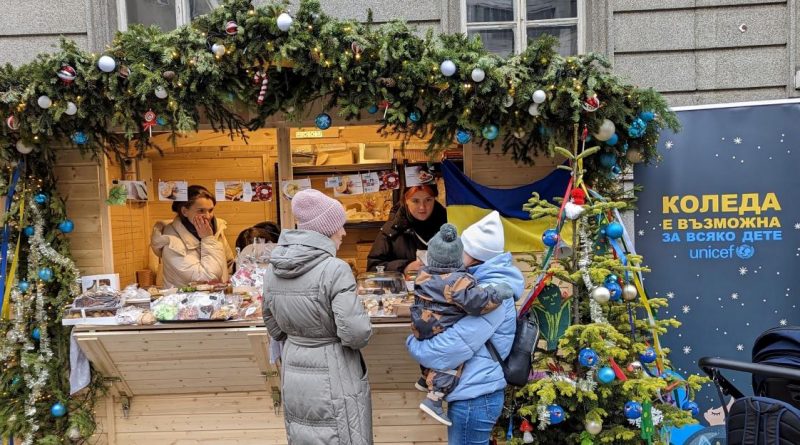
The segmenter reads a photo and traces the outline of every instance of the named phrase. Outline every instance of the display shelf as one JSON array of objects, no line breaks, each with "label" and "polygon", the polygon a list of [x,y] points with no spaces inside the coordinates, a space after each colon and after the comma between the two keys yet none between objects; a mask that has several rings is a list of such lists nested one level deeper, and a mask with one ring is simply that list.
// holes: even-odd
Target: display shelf
[{"label": "display shelf", "polygon": [[345,229],[378,229],[382,227],[387,221],[364,221],[362,222],[348,222],[344,224]]},{"label": "display shelf", "polygon": [[385,170],[391,170],[396,168],[396,164],[392,163],[377,163],[373,164],[362,164],[340,165],[301,166],[293,166],[293,173],[295,176],[307,174],[321,174],[350,173]]}]

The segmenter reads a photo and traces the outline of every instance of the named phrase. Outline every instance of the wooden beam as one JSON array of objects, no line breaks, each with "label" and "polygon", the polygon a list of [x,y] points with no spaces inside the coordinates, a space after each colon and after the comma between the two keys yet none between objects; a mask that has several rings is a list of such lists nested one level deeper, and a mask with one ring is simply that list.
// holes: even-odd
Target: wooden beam
[{"label": "wooden beam", "polygon": [[282,192],[281,182],[293,179],[292,155],[291,150],[290,131],[289,127],[282,127],[278,129],[277,137],[278,157],[278,176],[275,180],[274,194],[277,194],[280,204],[280,217],[282,229],[293,229],[295,225],[294,217],[291,211],[291,202],[286,198]]}]

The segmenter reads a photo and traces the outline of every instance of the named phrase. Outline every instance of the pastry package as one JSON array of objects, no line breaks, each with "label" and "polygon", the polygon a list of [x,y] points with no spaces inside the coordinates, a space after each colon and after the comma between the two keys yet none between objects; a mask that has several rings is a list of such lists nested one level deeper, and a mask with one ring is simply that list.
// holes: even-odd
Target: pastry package
[{"label": "pastry package", "polygon": [[[237,309],[230,307],[235,305],[234,301],[226,303],[225,295],[221,292],[191,292],[189,293],[178,293],[162,297],[152,303],[151,310],[158,321],[200,321],[213,319],[222,320],[230,318],[227,314],[235,313]],[[220,312],[224,304],[225,312]]]}]

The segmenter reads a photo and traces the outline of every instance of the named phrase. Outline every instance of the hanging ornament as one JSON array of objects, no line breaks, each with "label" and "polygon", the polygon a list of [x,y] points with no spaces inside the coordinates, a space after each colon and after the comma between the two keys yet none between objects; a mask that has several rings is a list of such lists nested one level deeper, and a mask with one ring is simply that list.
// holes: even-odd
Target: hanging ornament
[{"label": "hanging ornament", "polygon": [[76,114],[78,110],[76,104],[70,101],[69,100],[66,104],[65,114],[72,116]]},{"label": "hanging ornament", "polygon": [[617,133],[614,133],[606,142],[606,144],[611,145],[611,146],[616,145],[619,140]]},{"label": "hanging ornament", "polygon": [[599,356],[593,349],[589,348],[584,348],[579,351],[578,360],[581,366],[588,367],[592,367],[596,365],[599,360]]},{"label": "hanging ornament", "polygon": [[57,72],[57,76],[65,85],[69,85],[76,79],[77,75],[76,71],[72,66],[68,65],[63,65]]},{"label": "hanging ornament", "polygon": [[109,73],[113,71],[116,67],[116,61],[110,56],[105,55],[100,57],[97,65],[100,70],[104,72]]},{"label": "hanging ornament", "polygon": [[542,235],[542,241],[545,246],[549,247],[553,247],[557,245],[560,238],[559,234],[557,229],[552,228],[544,231]]},{"label": "hanging ornament", "polygon": [[66,234],[71,233],[74,229],[74,225],[73,221],[69,219],[66,219],[58,223],[58,228],[61,232]]},{"label": "hanging ornament", "polygon": [[606,287],[602,286],[598,286],[591,291],[591,297],[597,302],[601,304],[607,303],[610,299],[610,291]]},{"label": "hanging ornament", "polygon": [[613,122],[607,119],[603,119],[600,127],[598,130],[598,132],[593,134],[594,138],[600,141],[606,141],[616,132],[616,128]]},{"label": "hanging ornament", "polygon": [[6,124],[9,128],[10,129],[15,131],[19,129],[19,123],[16,119],[15,116],[11,115],[6,120]]},{"label": "hanging ornament", "polygon": [[30,237],[34,235],[35,233],[35,229],[33,226],[29,225],[23,229],[23,235],[27,237]]},{"label": "hanging ornament", "polygon": [[289,14],[284,12],[280,14],[277,18],[276,22],[277,26],[281,31],[285,32],[289,31],[290,28],[293,22],[292,18]]},{"label": "hanging ornament", "polygon": [[158,116],[156,119],[156,123],[161,126],[163,126],[167,124],[167,120],[161,116]]},{"label": "hanging ornament", "polygon": [[546,99],[546,93],[542,90],[537,90],[532,94],[532,99],[534,103],[539,104],[543,103]]},{"label": "hanging ornament", "polygon": [[699,407],[697,403],[693,401],[688,401],[683,403],[681,407],[682,410],[689,411],[691,412],[692,416],[698,416],[699,414]]},{"label": "hanging ornament", "polygon": [[617,221],[613,221],[607,225],[606,224],[605,230],[605,234],[610,238],[615,239],[620,239],[623,235],[624,229],[621,223]]},{"label": "hanging ornament", "polygon": [[41,193],[37,193],[34,197],[34,201],[38,204],[41,205],[46,203],[48,199],[47,195],[43,193],[39,192]]},{"label": "hanging ornament", "polygon": [[233,36],[238,34],[239,30],[239,28],[236,22],[232,20],[231,20],[226,23],[225,28],[225,33],[230,36]]},{"label": "hanging ornament", "polygon": [[217,43],[216,43],[211,46],[211,52],[218,58],[219,58],[225,55],[226,51],[226,49],[224,45]]},{"label": "hanging ornament", "polygon": [[52,280],[54,276],[53,270],[47,267],[43,267],[38,270],[38,277],[43,281],[48,282]]},{"label": "hanging ornament", "polygon": [[596,435],[600,433],[602,430],[602,423],[601,421],[591,420],[587,420],[585,424],[585,428],[587,432],[588,432],[592,435]]},{"label": "hanging ornament", "polygon": [[599,109],[601,105],[597,95],[593,95],[585,100],[581,107],[588,112],[593,112]]},{"label": "hanging ornament", "polygon": [[507,94],[503,100],[503,106],[506,108],[512,107],[514,103],[514,99],[513,96]]},{"label": "hanging ornament", "polygon": [[71,137],[71,140],[77,145],[85,145],[88,141],[88,137],[84,132],[78,131],[74,133],[73,133]]},{"label": "hanging ornament", "polygon": [[571,191],[571,196],[570,201],[565,204],[564,212],[566,217],[571,220],[576,220],[582,215],[585,210],[583,206],[585,203],[585,192],[580,188],[576,188]]},{"label": "hanging ornament", "polygon": [[538,106],[540,105],[536,103],[533,103],[529,106],[528,111],[530,115],[536,117],[536,116],[540,116],[540,112]]},{"label": "hanging ornament", "polygon": [[527,419],[523,418],[519,428],[522,433],[523,431],[523,443],[533,443],[534,439],[533,435],[531,434],[534,428],[531,424]]},{"label": "hanging ornament", "polygon": [[456,64],[448,59],[441,62],[440,66],[440,70],[442,74],[446,77],[451,77],[456,73],[457,69]]},{"label": "hanging ornament", "polygon": [[170,70],[162,72],[162,76],[163,78],[168,81],[172,81],[176,76],[176,72],[171,70]]},{"label": "hanging ornament", "polygon": [[644,159],[642,154],[640,150],[635,148],[627,150],[626,155],[627,160],[632,163],[639,163],[643,162]]},{"label": "hanging ornament", "polygon": [[143,116],[144,120],[142,124],[143,130],[148,131],[150,136],[152,137],[152,127],[156,125],[157,120],[157,116],[155,112],[151,109],[145,112]]},{"label": "hanging ornament", "polygon": [[616,377],[615,371],[609,367],[603,367],[598,370],[597,375],[598,381],[604,384],[608,384],[614,381]]},{"label": "hanging ornament", "polygon": [[655,118],[655,113],[652,111],[643,111],[639,113],[639,118],[643,120],[645,122],[649,122],[654,120]]},{"label": "hanging ornament", "polygon": [[608,289],[610,296],[610,301],[620,301],[621,299],[622,290],[620,286],[617,282],[608,282],[603,285]]},{"label": "hanging ornament", "polygon": [[482,135],[484,139],[489,140],[495,140],[499,135],[499,130],[497,126],[493,124],[491,124],[483,127],[482,131]]},{"label": "hanging ornament", "polygon": [[628,372],[632,372],[630,373],[636,372],[642,369],[642,365],[641,362],[637,361],[632,361],[627,367]]},{"label": "hanging ornament", "polygon": [[130,69],[125,65],[120,65],[120,67],[117,73],[119,77],[123,79],[127,79],[129,77],[130,73]]},{"label": "hanging ornament", "polygon": [[635,118],[628,129],[628,135],[633,138],[638,138],[643,136],[646,130],[647,126],[646,122],[640,118]]},{"label": "hanging ornament", "polygon": [[28,281],[24,280],[20,280],[18,283],[17,287],[20,292],[24,293],[28,291],[30,285],[29,285]]},{"label": "hanging ornament", "polygon": [[39,107],[43,109],[47,109],[51,107],[52,103],[52,101],[48,96],[44,95],[42,95],[37,99],[37,103]]},{"label": "hanging ornament", "polygon": [[474,82],[478,83],[482,82],[485,78],[485,71],[482,69],[477,67],[472,70],[471,74],[471,78]]},{"label": "hanging ornament", "polygon": [[262,105],[265,99],[267,89],[269,81],[269,77],[267,75],[265,71],[261,70],[254,75],[253,82],[260,85],[259,94],[256,101],[258,105]]},{"label": "hanging ornament", "polygon": [[378,107],[376,104],[372,104],[367,110],[369,114],[373,114],[377,113],[378,109]]},{"label": "hanging ornament", "polygon": [[32,330],[31,337],[32,339],[37,341],[40,340],[41,336],[41,333],[40,328],[35,328]]},{"label": "hanging ornament", "polygon": [[522,139],[526,136],[526,132],[521,128],[519,128],[513,132],[513,136],[517,139]]},{"label": "hanging ornament", "polygon": [[629,419],[636,419],[641,417],[643,409],[641,403],[634,401],[627,401],[624,406],[624,415]]},{"label": "hanging ornament", "polygon": [[463,129],[458,129],[456,133],[456,139],[459,144],[466,144],[470,142],[472,137],[471,133],[467,130]]},{"label": "hanging ornament", "polygon": [[410,112],[408,116],[409,121],[413,123],[417,123],[418,122],[422,119],[422,115],[421,111],[417,108],[416,108]]},{"label": "hanging ornament", "polygon": [[162,86],[157,86],[154,91],[155,96],[160,99],[163,99],[167,98],[168,94],[167,90]]},{"label": "hanging ornament", "polygon": [[315,120],[315,124],[318,128],[322,130],[326,130],[331,127],[332,123],[332,117],[326,113],[321,113],[316,116]]},{"label": "hanging ornament", "polygon": [[649,364],[655,362],[657,358],[657,354],[653,347],[647,347],[643,353],[639,357],[640,361],[644,364]]},{"label": "hanging ornament", "polygon": [[638,294],[636,286],[632,284],[628,283],[623,288],[622,292],[622,296],[623,300],[630,302],[636,300]]},{"label": "hanging ornament", "polygon": [[599,163],[604,167],[609,169],[616,164],[616,155],[611,152],[602,152],[599,156]]},{"label": "hanging ornament", "polygon": [[550,424],[553,425],[561,423],[564,419],[564,412],[563,408],[556,404],[550,404],[547,408],[550,418]]},{"label": "hanging ornament", "polygon": [[82,436],[80,430],[77,426],[71,426],[67,431],[67,436],[70,440],[75,441],[82,439]]},{"label": "hanging ornament", "polygon": [[56,402],[56,403],[52,405],[50,411],[52,416],[55,417],[63,417],[66,413],[66,407],[60,402]]},{"label": "hanging ornament", "polygon": [[351,50],[357,59],[360,59],[362,52],[363,54],[363,49],[361,45],[356,41],[351,42]]}]

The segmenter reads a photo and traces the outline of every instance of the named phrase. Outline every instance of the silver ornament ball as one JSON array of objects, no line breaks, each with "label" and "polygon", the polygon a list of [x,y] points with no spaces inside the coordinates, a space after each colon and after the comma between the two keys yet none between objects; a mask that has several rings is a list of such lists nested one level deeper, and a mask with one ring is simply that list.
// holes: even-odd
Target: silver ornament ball
[{"label": "silver ornament ball", "polygon": [[622,298],[626,301],[634,301],[637,297],[638,293],[636,287],[632,284],[627,284],[623,287],[622,294]]},{"label": "silver ornament ball", "polygon": [[453,76],[457,72],[457,68],[454,62],[448,59],[441,62],[440,66],[440,70],[443,75],[447,77]]},{"label": "silver ornament ball", "polygon": [[211,50],[213,54],[217,57],[221,57],[225,54],[226,50],[225,46],[221,44],[216,43],[212,45]]},{"label": "silver ornament ball", "polygon": [[52,101],[48,96],[44,95],[42,95],[37,99],[37,103],[39,107],[43,109],[47,109],[51,107],[52,103]]},{"label": "silver ornament ball", "polygon": [[76,441],[81,439],[82,437],[79,429],[75,426],[71,426],[67,431],[67,437],[71,440]]},{"label": "silver ornament ball", "polygon": [[160,86],[159,86],[155,89],[154,93],[157,98],[161,99],[165,99],[168,95],[168,93],[164,87]]},{"label": "silver ornament ball", "polygon": [[293,22],[292,18],[289,14],[284,12],[279,15],[277,19],[277,26],[281,31],[286,32],[289,30]]},{"label": "silver ornament ball", "polygon": [[614,123],[608,119],[604,119],[597,133],[593,135],[597,140],[602,141],[606,141],[610,139],[615,133],[616,129]]},{"label": "silver ornament ball", "polygon": [[108,73],[113,72],[116,67],[116,61],[110,56],[105,55],[100,57],[98,61],[98,68],[102,71]]},{"label": "silver ornament ball", "polygon": [[474,68],[471,73],[471,77],[474,82],[478,83],[482,82],[485,78],[485,72],[483,69],[479,68]]},{"label": "silver ornament ball", "polygon": [[595,435],[599,434],[602,430],[602,423],[598,421],[590,420],[588,420],[585,425],[585,427],[586,431],[590,433],[591,435]]},{"label": "silver ornament ball", "polygon": [[543,103],[546,99],[546,93],[542,90],[537,90],[533,93],[532,98],[534,102],[534,103],[539,104]]},{"label": "silver ornament ball", "polygon": [[21,140],[19,140],[16,144],[16,148],[19,153],[24,154],[28,154],[32,152],[34,148],[33,146],[29,145],[28,145]]},{"label": "silver ornament ball", "polygon": [[611,295],[609,289],[603,286],[599,286],[591,291],[591,297],[597,302],[602,304],[607,303],[610,299]]},{"label": "silver ornament ball", "polygon": [[538,108],[539,104],[535,103],[533,103],[529,106],[528,111],[530,115],[535,117],[540,115],[539,109]]},{"label": "silver ornament ball", "polygon": [[72,102],[67,102],[66,107],[65,114],[66,114],[71,116],[76,114],[78,110],[76,104]]}]

